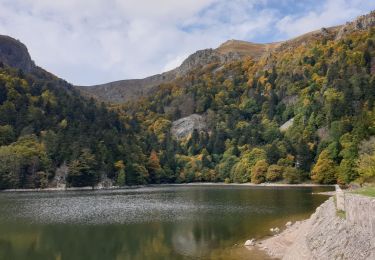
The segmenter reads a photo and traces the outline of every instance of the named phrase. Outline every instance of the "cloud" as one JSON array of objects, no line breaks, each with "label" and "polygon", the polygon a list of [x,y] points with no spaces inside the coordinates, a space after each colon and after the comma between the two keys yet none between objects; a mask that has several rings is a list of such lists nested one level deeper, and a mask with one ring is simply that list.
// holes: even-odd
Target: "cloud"
[{"label": "cloud", "polygon": [[305,13],[293,15],[288,15],[279,20],[276,24],[276,27],[284,39],[290,37],[298,36],[298,35],[325,27],[333,26],[342,24],[358,16],[366,13],[375,8],[375,2],[366,0],[329,0],[324,2],[321,6],[317,5],[315,10],[310,10]]},{"label": "cloud", "polygon": [[6,34],[19,39],[27,45],[33,58],[38,65],[77,85],[90,85],[128,78],[137,78],[159,73],[177,66],[190,54],[199,49],[215,47],[229,39],[238,39],[262,42],[271,41],[296,35],[320,27],[343,22],[359,14],[369,12],[375,5],[372,1],[358,0],[304,1],[302,6],[299,0],[153,0],[67,0],[61,1],[39,0],[0,0],[0,34]]}]

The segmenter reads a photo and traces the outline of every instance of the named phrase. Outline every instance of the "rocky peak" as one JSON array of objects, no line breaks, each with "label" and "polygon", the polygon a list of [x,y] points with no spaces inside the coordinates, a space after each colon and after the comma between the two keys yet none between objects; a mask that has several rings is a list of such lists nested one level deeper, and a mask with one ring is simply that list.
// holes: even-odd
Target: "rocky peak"
[{"label": "rocky peak", "polygon": [[346,23],[346,24],[342,26],[337,35],[336,39],[340,39],[345,35],[354,31],[359,30],[366,30],[373,26],[375,26],[375,10],[368,14],[357,17],[354,21]]},{"label": "rocky peak", "polygon": [[265,44],[260,44],[237,40],[229,40],[222,44],[216,49],[208,49],[200,50],[191,55],[183,62],[181,66],[176,69],[178,75],[183,75],[192,70],[198,67],[201,67],[213,63],[225,63],[234,61],[239,60],[247,56],[252,58],[257,59],[274,48],[279,45],[279,43]]},{"label": "rocky peak", "polygon": [[19,41],[8,36],[4,36],[0,35],[0,62],[9,66],[23,70],[25,72],[29,73],[35,66],[34,62],[32,61],[29,53],[25,45]]},{"label": "rocky peak", "polygon": [[[213,49],[203,49],[205,50],[200,50],[189,56],[176,70],[179,75],[183,75],[194,69],[213,63],[221,63],[225,62],[229,59],[232,58],[226,56],[228,55],[224,55]],[[236,57],[232,57],[234,60]]]}]

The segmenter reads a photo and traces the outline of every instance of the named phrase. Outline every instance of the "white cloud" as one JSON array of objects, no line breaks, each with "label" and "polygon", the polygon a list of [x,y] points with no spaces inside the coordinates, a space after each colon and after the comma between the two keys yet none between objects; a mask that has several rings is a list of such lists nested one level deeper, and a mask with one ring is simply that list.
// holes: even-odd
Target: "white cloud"
[{"label": "white cloud", "polygon": [[338,25],[349,21],[355,17],[368,12],[375,7],[375,1],[361,0],[326,0],[322,7],[318,6],[316,10],[313,10],[307,13],[286,16],[277,22],[276,26],[281,34],[283,39],[300,35],[304,33],[326,27]]},{"label": "white cloud", "polygon": [[138,78],[165,71],[179,65],[188,55],[199,49],[214,47],[229,39],[258,40],[264,41],[275,39],[275,35],[282,37],[293,36],[312,29],[347,20],[358,14],[369,11],[375,5],[372,1],[358,0],[334,0],[326,1],[322,8],[290,15],[284,15],[282,10],[278,10],[276,4],[281,2],[285,7],[289,0],[177,0],[65,0],[61,1],[41,0],[0,0],[0,34],[6,34],[19,39],[27,45],[32,56],[37,64],[65,79],[75,84],[95,84],[127,78]]}]

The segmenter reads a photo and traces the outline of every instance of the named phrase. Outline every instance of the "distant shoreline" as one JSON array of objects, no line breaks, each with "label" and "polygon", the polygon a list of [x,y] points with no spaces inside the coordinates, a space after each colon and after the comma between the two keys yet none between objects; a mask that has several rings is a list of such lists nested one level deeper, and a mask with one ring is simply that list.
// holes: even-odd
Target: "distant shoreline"
[{"label": "distant shoreline", "polygon": [[124,190],[146,188],[158,187],[179,186],[228,186],[251,187],[292,187],[290,188],[297,187],[334,187],[334,185],[314,184],[310,183],[294,184],[270,183],[255,184],[251,183],[225,183],[221,182],[217,183],[208,182],[206,183],[198,183],[162,184],[137,185],[131,186],[122,186],[124,187],[115,186],[102,188],[94,187],[80,187],[58,188],[49,188],[41,189],[43,188],[31,189],[10,189],[0,190],[0,193],[15,192],[51,192],[74,191],[88,191],[109,190]]}]

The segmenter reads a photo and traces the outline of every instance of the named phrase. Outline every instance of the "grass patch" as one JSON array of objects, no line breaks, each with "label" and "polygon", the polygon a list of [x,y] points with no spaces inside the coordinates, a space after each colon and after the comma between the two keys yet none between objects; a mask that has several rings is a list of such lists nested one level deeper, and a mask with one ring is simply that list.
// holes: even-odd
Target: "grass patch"
[{"label": "grass patch", "polygon": [[366,187],[353,191],[353,193],[362,195],[371,197],[375,197],[375,187]]},{"label": "grass patch", "polygon": [[344,219],[346,219],[346,212],[342,210],[336,210],[336,215],[341,218]]}]

